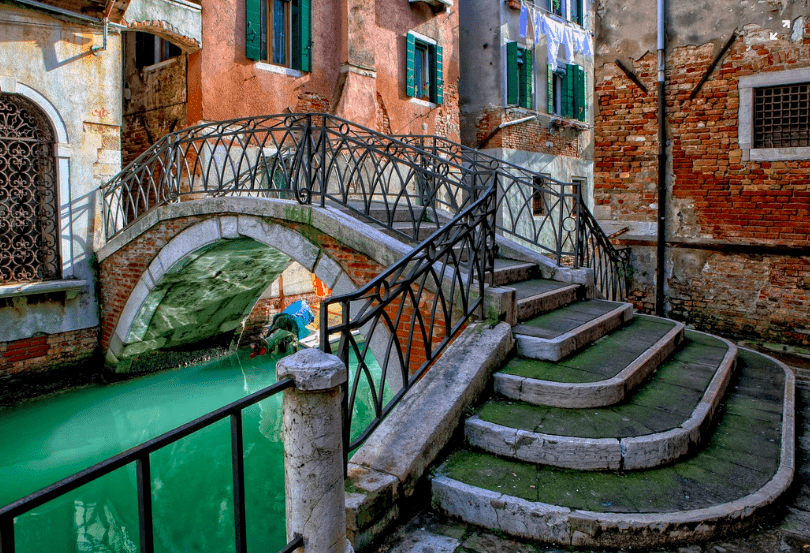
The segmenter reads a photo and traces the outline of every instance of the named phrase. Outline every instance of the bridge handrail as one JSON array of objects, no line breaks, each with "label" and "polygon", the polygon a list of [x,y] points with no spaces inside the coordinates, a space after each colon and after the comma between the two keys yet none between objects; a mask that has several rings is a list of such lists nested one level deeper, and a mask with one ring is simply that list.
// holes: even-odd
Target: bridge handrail
[{"label": "bridge handrail", "polygon": [[[426,239],[407,255],[360,289],[353,292],[324,299],[321,306],[320,339],[323,352],[332,353],[331,337],[339,336],[336,354],[348,365],[350,350],[357,357],[357,366],[344,387],[344,451],[346,455],[360,445],[425,372],[472,316],[484,317],[484,284],[493,273],[496,249],[495,238],[495,205],[498,174],[492,170],[478,176],[489,185],[468,207]],[[360,389],[367,390],[374,412],[374,419],[364,428],[352,429],[352,413]],[[329,322],[329,306],[340,305],[341,321],[334,323]],[[376,381],[369,366],[376,362],[381,369]],[[375,359],[370,349],[375,346],[375,353],[385,352],[383,358]],[[363,335],[363,342],[358,341],[357,334]]]},{"label": "bridge handrail", "polygon": [[[559,238],[556,243],[560,246],[554,251],[546,250],[558,264],[566,264],[575,267],[588,267],[593,269],[596,287],[606,299],[619,301],[626,298],[630,267],[627,251],[615,248],[584,201],[580,184],[562,182],[507,161],[437,135],[394,135],[396,139],[416,146],[436,156],[452,159],[458,164],[481,162],[495,164],[502,175],[511,175],[511,179],[502,177],[503,190],[498,199],[498,208],[513,216],[498,220],[498,230],[520,241],[526,239],[528,234],[541,235],[549,217],[544,218],[539,225],[532,226],[533,216],[528,218],[528,206],[534,204],[536,195],[541,196],[541,212],[549,214],[555,212],[559,213],[554,231]],[[516,195],[519,200],[510,202]]]},{"label": "bridge handrail", "polygon": [[[292,387],[295,383],[290,379],[284,379],[270,386],[227,405],[88,468],[5,506],[0,509],[0,552],[15,553],[14,519],[34,509],[132,463],[136,463],[140,545],[141,553],[150,553],[154,552],[152,505],[152,486],[150,454],[177,442],[226,418],[230,418],[234,509],[234,534],[237,553],[247,552],[245,505],[244,459],[242,431],[242,410]],[[304,545],[300,536],[283,547],[279,553],[288,553]]]}]

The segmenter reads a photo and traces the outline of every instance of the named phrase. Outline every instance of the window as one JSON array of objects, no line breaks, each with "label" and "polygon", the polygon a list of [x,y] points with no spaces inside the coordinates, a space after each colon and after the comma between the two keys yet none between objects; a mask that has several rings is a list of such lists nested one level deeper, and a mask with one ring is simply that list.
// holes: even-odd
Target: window
[{"label": "window", "polygon": [[548,110],[549,114],[558,115],[565,118],[576,119],[580,121],[587,121],[586,104],[586,91],[585,72],[580,66],[573,64],[565,64],[559,63],[556,71],[551,71],[551,66],[547,66],[547,88]]},{"label": "window", "polygon": [[507,45],[507,104],[533,109],[533,72],[532,51],[510,41]]},{"label": "window", "polygon": [[533,177],[532,206],[532,212],[533,216],[542,216],[546,215],[547,211],[544,189],[545,181],[543,177]]},{"label": "window", "polygon": [[754,148],[810,147],[810,83],[800,83],[780,86],[754,88]]},{"label": "window", "polygon": [[584,0],[571,0],[570,9],[570,21],[574,22],[581,26],[585,25],[584,24]]},{"label": "window", "polygon": [[311,71],[311,0],[246,0],[246,56],[251,59],[306,72]]},{"label": "window", "polygon": [[740,101],[738,115],[738,142],[743,154],[742,161],[810,160],[810,67],[781,71],[768,72],[740,77],[738,81],[738,88]]},{"label": "window", "polygon": [[0,93],[0,217],[4,224],[0,225],[0,284],[60,279],[60,262],[58,248],[58,212],[56,191],[55,134],[46,116],[34,103],[19,95]]},{"label": "window", "polygon": [[182,50],[171,42],[155,35],[144,32],[136,31],[136,50],[135,61],[137,69],[157,64],[182,54]]},{"label": "window", "polygon": [[406,94],[410,97],[417,98],[439,104],[443,104],[443,72],[442,47],[426,38],[420,38],[416,34],[409,32],[406,39]]}]

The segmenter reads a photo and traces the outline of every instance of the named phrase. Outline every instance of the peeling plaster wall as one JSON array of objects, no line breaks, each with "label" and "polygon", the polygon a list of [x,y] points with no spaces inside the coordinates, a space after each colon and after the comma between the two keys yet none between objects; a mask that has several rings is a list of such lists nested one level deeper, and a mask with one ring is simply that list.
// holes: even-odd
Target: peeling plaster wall
[{"label": "peeling plaster wall", "polygon": [[99,224],[100,214],[96,208],[97,188],[120,170],[121,81],[120,74],[121,43],[119,34],[110,31],[106,49],[92,54],[91,48],[103,46],[102,30],[73,22],[63,21],[32,10],[16,8],[6,4],[0,7],[0,91],[24,95],[46,112],[56,131],[57,196],[60,213],[62,278],[87,281],[76,295],[63,293],[20,295],[10,300],[0,300],[0,345],[47,334],[49,343],[59,342],[58,336],[63,335],[77,347],[66,356],[49,356],[47,351],[34,348],[26,359],[18,359],[9,369],[75,360],[90,355],[94,347],[75,339],[76,332],[88,328],[93,336],[99,323],[92,262],[94,227]]},{"label": "peeling plaster wall", "polygon": [[[810,156],[798,151],[781,160],[776,152],[749,149],[743,129],[754,116],[743,108],[744,94],[751,94],[751,84],[783,79],[806,82],[810,73],[810,5],[805,1],[727,1],[707,3],[668,3],[666,70],[667,92],[667,201],[666,312],[672,317],[733,338],[780,342],[802,347],[810,346],[810,256]],[[618,2],[603,1],[598,4],[596,91],[595,214],[608,232],[621,232],[617,244],[633,246],[634,281],[630,297],[639,309],[651,311],[654,305],[655,250],[657,209],[657,79],[655,2],[649,0],[630,8]],[[735,29],[738,36],[693,99],[689,98]],[[647,89],[646,93],[619,68],[615,60],[623,62]]]}]

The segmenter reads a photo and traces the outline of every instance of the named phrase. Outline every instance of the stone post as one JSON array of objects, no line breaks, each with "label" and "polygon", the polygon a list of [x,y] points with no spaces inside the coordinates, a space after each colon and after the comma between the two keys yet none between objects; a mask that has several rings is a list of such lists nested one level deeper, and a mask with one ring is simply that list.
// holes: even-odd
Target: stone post
[{"label": "stone post", "polygon": [[291,378],[296,386],[283,392],[283,434],[285,456],[286,522],[287,539],[291,541],[296,533],[304,537],[303,553],[353,553],[353,549],[346,536],[346,520],[341,423],[340,385],[347,380],[347,369],[339,358],[316,349],[306,349],[277,361],[276,370],[278,379]]}]

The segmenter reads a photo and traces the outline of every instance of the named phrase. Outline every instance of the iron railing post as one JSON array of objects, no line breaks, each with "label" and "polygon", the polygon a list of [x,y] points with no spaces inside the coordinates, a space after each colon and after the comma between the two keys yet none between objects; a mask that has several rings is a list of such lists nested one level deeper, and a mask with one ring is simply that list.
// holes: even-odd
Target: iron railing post
[{"label": "iron railing post", "polygon": [[230,414],[231,432],[231,442],[233,485],[235,540],[235,553],[247,553],[246,522],[246,513],[243,446],[243,432],[241,411]]},{"label": "iron railing post", "polygon": [[15,553],[14,521],[14,516],[5,516],[0,518],[0,553]]},{"label": "iron railing post", "polygon": [[578,268],[583,265],[579,254],[585,249],[581,241],[584,233],[581,233],[582,227],[581,207],[582,203],[581,182],[574,182],[576,196],[575,199],[575,212],[576,216],[575,221],[575,246],[576,250],[574,258],[575,259],[574,268]]},{"label": "iron railing post", "polygon": [[149,452],[137,459],[136,467],[137,473],[137,486],[139,515],[140,553],[153,553],[154,549],[153,532],[152,496],[151,485],[151,471],[150,467]]}]

